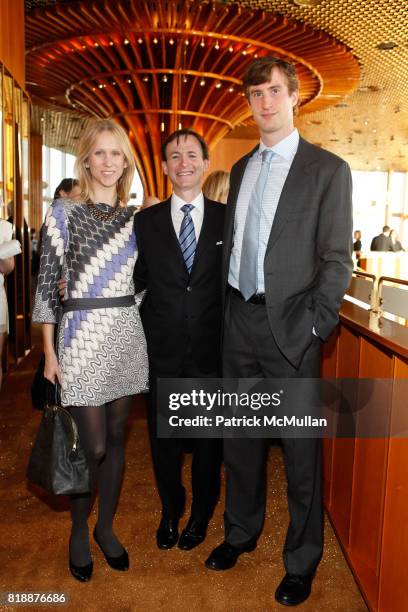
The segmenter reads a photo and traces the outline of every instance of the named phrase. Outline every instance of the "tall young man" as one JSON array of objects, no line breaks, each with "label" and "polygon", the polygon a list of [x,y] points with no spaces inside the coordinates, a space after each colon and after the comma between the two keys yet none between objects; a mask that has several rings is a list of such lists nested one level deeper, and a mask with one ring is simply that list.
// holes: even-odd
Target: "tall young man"
[{"label": "tall young man", "polygon": [[[228,377],[279,378],[310,378],[319,376],[320,344],[328,337],[338,321],[338,311],[352,272],[351,174],[348,165],[340,158],[305,141],[294,127],[294,113],[299,101],[299,84],[293,64],[274,57],[267,57],[253,61],[244,77],[244,91],[260,134],[260,144],[232,167],[226,215],[223,251],[223,285],[226,296],[223,353],[223,376]],[[285,605],[297,605],[309,596],[313,577],[322,554],[323,544],[323,516],[321,486],[320,441],[315,439],[283,439],[282,443],[286,467],[290,521],[283,553],[286,574],[275,594],[277,601]],[[265,473],[267,439],[225,439],[224,444],[224,460],[226,471],[225,541],[212,552],[205,565],[210,569],[223,570],[233,567],[241,553],[253,551],[262,528],[265,508]]]}]

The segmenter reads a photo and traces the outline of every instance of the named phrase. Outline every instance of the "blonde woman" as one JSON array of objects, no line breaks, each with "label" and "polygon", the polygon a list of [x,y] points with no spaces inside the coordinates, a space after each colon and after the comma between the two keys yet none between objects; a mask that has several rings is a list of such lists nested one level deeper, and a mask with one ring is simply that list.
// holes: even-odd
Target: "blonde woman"
[{"label": "blonde woman", "polygon": [[[119,493],[124,463],[124,436],[131,396],[146,389],[148,376],[146,344],[134,295],[133,270],[137,255],[133,224],[135,208],[126,206],[134,173],[134,163],[126,133],[115,122],[96,119],[87,129],[79,143],[75,168],[81,191],[81,200],[57,199],[48,210],[43,230],[40,267],[33,319],[42,323],[45,358],[45,377],[53,383],[57,378],[61,386],[61,404],[69,408],[78,426],[81,442],[86,454],[91,476],[91,494],[71,496],[72,527],[69,550],[69,566],[74,577],[81,581],[89,581],[93,569],[87,521],[94,491],[99,490],[99,511],[94,536],[109,565],[116,570],[127,570],[129,566],[128,554],[113,532],[113,520]],[[66,284],[62,318],[58,326],[57,353],[54,349],[54,333],[58,315],[58,279],[65,277]]]},{"label": "blonde woman", "polygon": [[226,171],[219,170],[213,172],[208,175],[203,184],[203,188],[202,189],[205,196],[209,199],[226,204],[228,196],[229,189],[229,185],[230,173]]}]

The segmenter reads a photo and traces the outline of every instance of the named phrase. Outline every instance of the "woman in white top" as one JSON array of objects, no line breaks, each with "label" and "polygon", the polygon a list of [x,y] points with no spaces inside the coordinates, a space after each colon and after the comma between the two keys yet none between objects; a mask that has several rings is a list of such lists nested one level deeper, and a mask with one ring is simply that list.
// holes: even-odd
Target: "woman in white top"
[{"label": "woman in white top", "polygon": [[[6,259],[0,259],[0,388],[1,390],[2,374],[2,355],[6,337],[8,330],[8,313],[7,298],[4,283],[4,276],[14,270],[14,257],[10,257]],[[12,238],[12,224],[0,218],[0,244],[10,241]]]}]

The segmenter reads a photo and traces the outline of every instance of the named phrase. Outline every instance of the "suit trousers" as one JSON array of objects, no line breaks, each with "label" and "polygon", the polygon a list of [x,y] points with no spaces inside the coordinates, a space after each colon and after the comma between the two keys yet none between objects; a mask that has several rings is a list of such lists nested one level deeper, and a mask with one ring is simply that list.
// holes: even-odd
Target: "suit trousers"
[{"label": "suit trousers", "polygon": [[[305,439],[281,438],[286,472],[288,505],[290,519],[283,551],[284,564],[287,572],[302,575],[314,574],[323,552],[323,516],[321,470],[321,443],[319,439]],[[224,377],[231,378],[245,377],[250,378],[318,378],[320,369],[320,340],[311,333],[311,343],[305,354],[300,366],[297,370],[283,355],[275,342],[268,319],[266,306],[247,303],[239,296],[230,293],[228,297],[224,335],[223,361]],[[225,522],[226,542],[242,548],[255,543],[263,527],[266,498],[266,467],[268,439],[224,439],[224,460],[226,475],[226,497]]]},{"label": "suit trousers", "polygon": [[162,515],[166,518],[178,519],[184,512],[185,492],[182,482],[182,467],[184,451],[187,447],[192,453],[191,481],[192,485],[192,495],[191,516],[198,522],[208,522],[219,498],[220,488],[220,473],[222,454],[222,439],[193,439],[157,438],[157,378],[216,378],[219,372],[203,373],[193,365],[189,364],[180,372],[174,374],[151,372],[150,379],[150,391],[148,405],[148,417],[149,433],[153,463],[158,490],[162,505]]}]

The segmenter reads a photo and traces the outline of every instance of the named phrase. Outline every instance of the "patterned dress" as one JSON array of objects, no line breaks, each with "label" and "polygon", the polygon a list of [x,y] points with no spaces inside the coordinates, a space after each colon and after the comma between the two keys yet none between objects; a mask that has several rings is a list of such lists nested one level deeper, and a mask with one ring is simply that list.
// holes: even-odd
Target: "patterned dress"
[{"label": "patterned dress", "polygon": [[[98,220],[93,217],[87,204],[61,199],[55,201],[48,210],[43,228],[40,267],[33,317],[33,321],[43,323],[57,323],[59,301],[57,281],[62,276],[68,281],[64,299],[87,298],[108,298],[134,294],[133,271],[137,256],[136,241],[133,224],[135,211],[134,207],[123,208],[117,217],[109,221]],[[64,406],[101,405],[123,396],[139,393],[148,387],[148,366],[146,344],[137,304],[129,307],[119,307],[71,311],[63,314],[58,330],[58,352],[59,366],[62,377],[61,402]],[[112,209],[104,204],[97,204],[98,208],[105,212]]]}]

